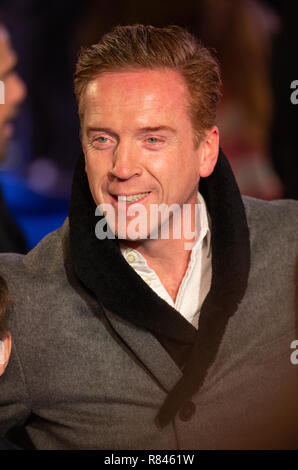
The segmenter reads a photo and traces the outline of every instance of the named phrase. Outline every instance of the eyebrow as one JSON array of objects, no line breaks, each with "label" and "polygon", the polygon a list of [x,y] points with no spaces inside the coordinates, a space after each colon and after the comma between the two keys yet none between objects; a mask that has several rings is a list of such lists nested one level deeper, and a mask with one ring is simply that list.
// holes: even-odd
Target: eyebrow
[{"label": "eyebrow", "polygon": [[[161,125],[162,126],[146,127],[145,127],[138,129],[138,133],[142,134],[150,132],[154,132],[165,131],[170,132],[174,134],[178,133],[175,129],[169,126]],[[104,127],[91,126],[87,126],[87,135],[91,132],[104,132],[108,133],[116,138],[119,138],[118,134],[115,133],[112,129]]]},{"label": "eyebrow", "polygon": [[109,128],[94,126],[88,126],[87,129],[87,135],[91,132],[102,132],[107,133],[111,135],[117,139],[120,137],[113,131]]},{"label": "eyebrow", "polygon": [[150,127],[146,127],[139,129],[140,134],[141,133],[154,132],[163,131],[167,131],[173,133],[177,133],[177,131],[173,128],[169,126],[162,125],[160,126]]}]

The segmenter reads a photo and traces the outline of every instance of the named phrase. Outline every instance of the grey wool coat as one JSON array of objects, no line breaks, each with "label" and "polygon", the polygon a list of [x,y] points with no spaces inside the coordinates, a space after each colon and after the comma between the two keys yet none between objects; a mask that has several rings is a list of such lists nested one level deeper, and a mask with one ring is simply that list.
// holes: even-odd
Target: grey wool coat
[{"label": "grey wool coat", "polygon": [[298,201],[268,202],[241,196],[225,156],[221,151],[213,174],[200,182],[200,190],[204,197],[211,220],[212,270],[211,289],[202,306],[198,331],[175,310],[150,289],[121,256],[118,240],[97,240],[94,233],[96,219],[82,156],[78,161],[74,176],[69,216],[62,227],[45,238],[27,255],[6,254],[0,256],[0,272],[7,280],[14,303],[9,308],[9,323],[13,338],[12,356],[5,373],[0,379],[0,435],[11,437],[23,433],[30,444],[41,449],[298,449],[298,365],[292,360],[294,351],[290,346],[297,338],[297,309]]}]

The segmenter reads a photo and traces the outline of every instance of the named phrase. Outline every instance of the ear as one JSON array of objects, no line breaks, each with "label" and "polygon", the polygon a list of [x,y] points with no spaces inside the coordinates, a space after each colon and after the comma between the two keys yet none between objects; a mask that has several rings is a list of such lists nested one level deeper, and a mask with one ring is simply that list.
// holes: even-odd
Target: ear
[{"label": "ear", "polygon": [[213,171],[217,161],[219,150],[219,132],[217,127],[213,126],[211,129],[207,130],[199,146],[200,152],[200,165],[199,169],[200,177],[208,177]]}]

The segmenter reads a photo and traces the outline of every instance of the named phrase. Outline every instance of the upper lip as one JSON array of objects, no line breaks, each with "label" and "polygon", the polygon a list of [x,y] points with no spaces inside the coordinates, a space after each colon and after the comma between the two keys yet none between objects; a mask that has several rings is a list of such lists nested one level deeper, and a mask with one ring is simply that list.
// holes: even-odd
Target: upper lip
[{"label": "upper lip", "polygon": [[120,196],[131,196],[145,193],[149,193],[151,191],[138,191],[140,192],[130,193],[112,193],[112,192],[110,193],[111,195],[119,197]]}]

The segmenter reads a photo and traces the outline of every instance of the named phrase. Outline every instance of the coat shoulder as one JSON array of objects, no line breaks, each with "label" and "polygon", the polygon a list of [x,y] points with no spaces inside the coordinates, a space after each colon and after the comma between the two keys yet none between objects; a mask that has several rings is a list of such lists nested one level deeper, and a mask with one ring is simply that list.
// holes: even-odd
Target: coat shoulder
[{"label": "coat shoulder", "polygon": [[298,201],[289,199],[285,199],[268,201],[247,196],[242,196],[242,198],[246,211],[248,215],[254,217],[259,218],[264,216],[270,218],[270,219],[281,216],[287,220],[290,216],[294,218],[293,222],[298,223]]},{"label": "coat shoulder", "polygon": [[256,237],[264,240],[268,239],[281,245],[290,243],[292,247],[295,245],[298,253],[298,239],[297,235],[298,229],[298,201],[294,200],[282,200],[266,201],[246,196],[242,196],[247,218],[249,228],[252,238]]},{"label": "coat shoulder", "polygon": [[45,237],[26,255],[21,255],[14,253],[10,253],[0,254],[0,274],[7,280],[9,284],[30,282],[40,280],[44,282],[48,279],[49,281],[54,279],[57,274],[64,268],[65,253],[68,248],[69,238],[69,224],[67,218],[62,226],[58,229],[52,232]]}]

